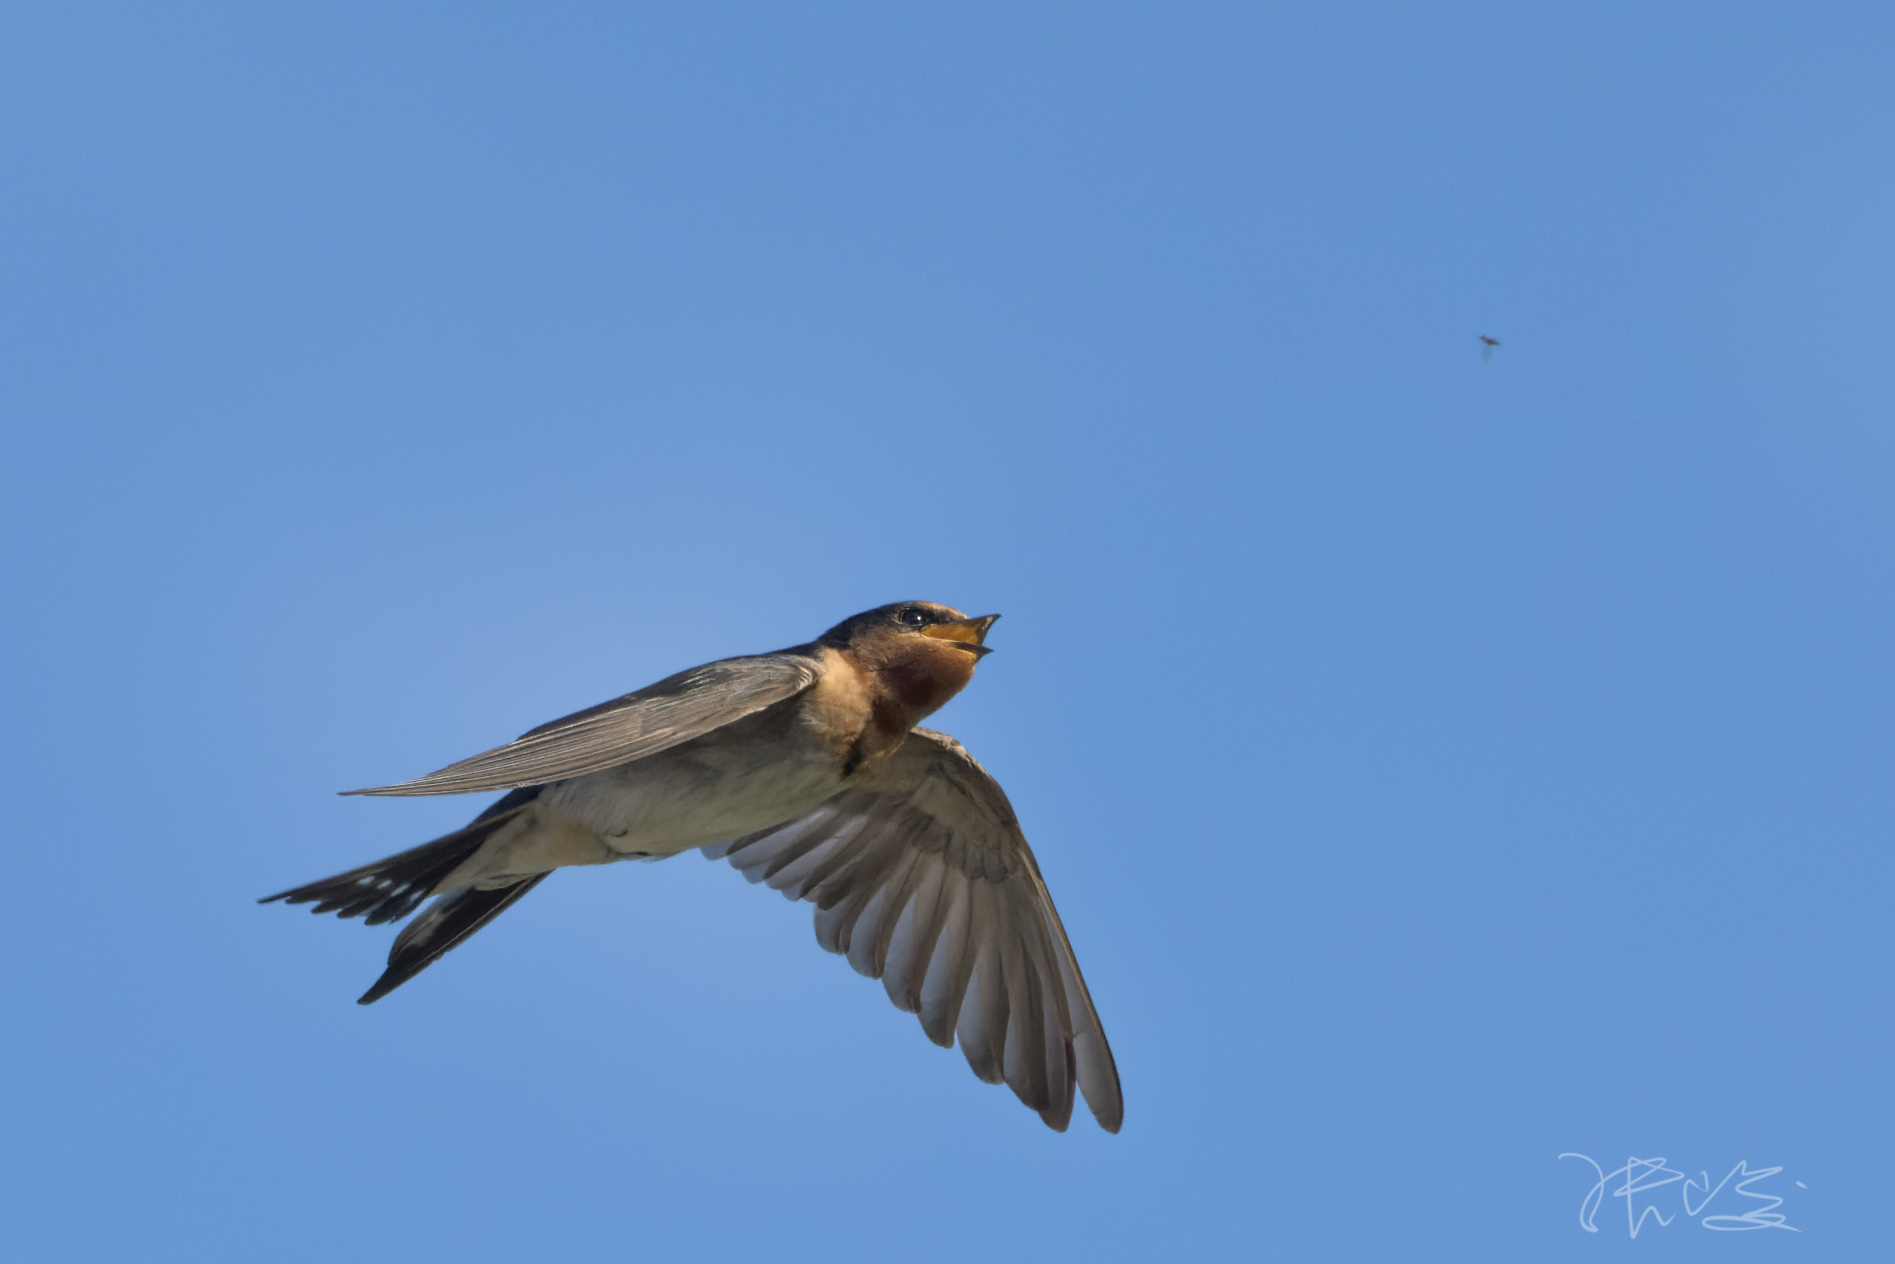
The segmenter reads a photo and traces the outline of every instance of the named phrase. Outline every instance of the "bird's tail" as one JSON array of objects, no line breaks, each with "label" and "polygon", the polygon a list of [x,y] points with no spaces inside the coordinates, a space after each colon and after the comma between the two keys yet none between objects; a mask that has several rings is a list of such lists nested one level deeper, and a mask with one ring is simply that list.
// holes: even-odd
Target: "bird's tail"
[{"label": "bird's tail", "polygon": [[[332,877],[263,898],[258,902],[315,903],[314,913],[334,912],[342,918],[363,916],[369,926],[408,917],[451,874],[496,833],[519,816],[540,791],[539,786],[517,789],[497,801],[466,827],[422,845]],[[369,1004],[405,982],[491,920],[545,877],[544,873],[527,876],[507,886],[490,889],[468,888],[447,894],[424,915],[402,931],[392,947],[386,972],[359,1002]]]},{"label": "bird's tail", "polygon": [[409,980],[505,910],[549,875],[545,872],[527,876],[507,886],[491,889],[472,887],[441,897],[428,911],[404,928],[391,947],[386,970],[371,988],[358,999],[358,1004],[371,1004]]}]

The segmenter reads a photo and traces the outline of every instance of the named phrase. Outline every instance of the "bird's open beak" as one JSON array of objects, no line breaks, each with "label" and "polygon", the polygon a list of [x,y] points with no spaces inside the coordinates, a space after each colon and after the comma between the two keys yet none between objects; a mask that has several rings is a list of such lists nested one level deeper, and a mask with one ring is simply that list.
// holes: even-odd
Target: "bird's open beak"
[{"label": "bird's open beak", "polygon": [[957,642],[978,657],[993,651],[983,645],[987,632],[1000,615],[994,614],[949,622],[934,624],[922,629],[922,635]]}]

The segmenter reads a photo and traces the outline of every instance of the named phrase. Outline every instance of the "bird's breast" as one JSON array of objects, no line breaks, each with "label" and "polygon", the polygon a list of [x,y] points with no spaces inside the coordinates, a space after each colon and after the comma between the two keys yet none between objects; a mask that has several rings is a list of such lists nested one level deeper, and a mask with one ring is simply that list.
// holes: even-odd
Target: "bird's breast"
[{"label": "bird's breast", "polygon": [[935,689],[920,678],[911,679],[885,667],[869,667],[849,651],[828,650],[822,675],[807,695],[807,714],[814,733],[834,753],[841,776],[847,781],[893,754],[926,711],[921,708],[934,697]]},{"label": "bird's breast", "polygon": [[559,783],[546,791],[550,806],[584,824],[618,854],[668,855],[736,837],[801,816],[895,752],[924,712],[943,701],[939,680],[865,668],[852,654],[824,647],[816,682],[802,693],[693,740],[626,765]]}]

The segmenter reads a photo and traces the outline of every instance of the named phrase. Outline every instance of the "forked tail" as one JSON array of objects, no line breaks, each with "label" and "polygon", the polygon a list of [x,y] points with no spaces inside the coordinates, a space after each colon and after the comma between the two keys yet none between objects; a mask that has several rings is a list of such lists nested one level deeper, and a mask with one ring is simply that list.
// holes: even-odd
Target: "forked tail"
[{"label": "forked tail", "polygon": [[[315,903],[314,913],[334,912],[344,918],[363,916],[369,926],[397,920],[409,915],[492,836],[518,816],[539,792],[539,786],[511,791],[461,830],[373,863],[319,881],[263,898],[261,904],[280,900],[289,904]],[[494,889],[467,888],[445,894],[428,912],[404,929],[393,944],[385,973],[357,1003],[369,1004],[406,982],[510,906],[547,875],[541,872]]]},{"label": "forked tail", "polygon": [[549,875],[543,871],[504,887],[493,889],[468,888],[443,897],[420,917],[403,929],[391,948],[386,971],[357,1002],[369,1005],[409,980],[505,910]]}]

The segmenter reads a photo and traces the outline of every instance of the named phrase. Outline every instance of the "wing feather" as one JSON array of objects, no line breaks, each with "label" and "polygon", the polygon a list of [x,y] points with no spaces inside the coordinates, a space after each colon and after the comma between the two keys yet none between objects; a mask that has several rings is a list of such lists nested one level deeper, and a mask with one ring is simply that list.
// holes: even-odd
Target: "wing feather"
[{"label": "wing feather", "polygon": [[[861,920],[884,895],[893,874],[905,857],[898,842],[883,838],[855,864],[840,871],[813,898],[818,906],[818,938],[828,950],[854,959],[853,945]],[[833,929],[829,938],[825,940],[821,928],[826,914]]]},{"label": "wing feather", "polygon": [[994,940],[994,914],[991,888],[984,885],[972,887],[974,927],[971,937],[977,946],[967,997],[963,1001],[957,1034],[963,1054],[977,1077],[988,1083],[1004,1083],[1004,1050],[1008,1009],[1003,967]]},{"label": "wing feather", "polygon": [[850,931],[847,954],[850,964],[858,973],[871,978],[882,978],[886,970],[888,951],[899,920],[909,901],[918,877],[917,871],[926,865],[925,859],[908,850],[898,855],[887,876],[875,885],[873,896],[868,901]]},{"label": "wing feather", "polygon": [[1019,939],[1020,927],[1010,921],[1003,926],[999,955],[1009,1002],[1009,1015],[1002,1048],[1002,1073],[1019,1098],[1037,1112],[1049,1106],[1040,1024],[1042,1016],[1034,986],[1034,972],[1026,961]]},{"label": "wing feather", "polygon": [[894,1006],[915,1014],[928,1038],[945,1047],[958,1043],[972,1071],[985,1082],[1005,1083],[1052,1128],[1063,1130],[1069,1123],[1076,1089],[1103,1127],[1117,1132],[1124,1113],[1118,1075],[1095,1008],[1030,848],[1000,787],[952,738],[917,728],[888,763],[800,818],[704,851],[727,860],[749,878],[814,904],[817,940],[860,972],[880,979]]},{"label": "wing feather", "polygon": [[704,734],[804,691],[818,675],[817,662],[795,651],[722,660],[680,673],[643,689],[533,729],[515,741],[407,782],[344,793],[379,796],[417,796],[487,792],[541,784],[600,771],[640,759]]},{"label": "wing feather", "polygon": [[894,925],[883,961],[883,983],[892,1003],[905,1012],[920,1013],[921,992],[927,966],[942,927],[944,908],[944,865],[917,862],[915,869],[915,890]]},{"label": "wing feather", "polygon": [[972,968],[972,958],[968,951],[968,936],[971,918],[970,887],[962,874],[954,873],[951,879],[951,904],[938,945],[927,967],[922,992],[922,1007],[919,1017],[924,1030],[935,1043],[943,1048],[952,1046]]}]

